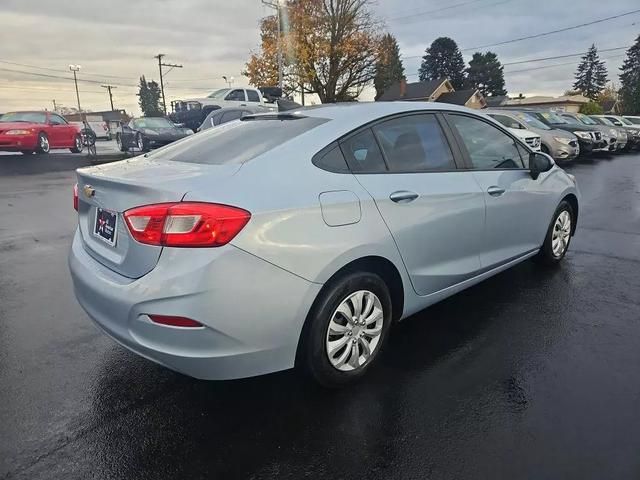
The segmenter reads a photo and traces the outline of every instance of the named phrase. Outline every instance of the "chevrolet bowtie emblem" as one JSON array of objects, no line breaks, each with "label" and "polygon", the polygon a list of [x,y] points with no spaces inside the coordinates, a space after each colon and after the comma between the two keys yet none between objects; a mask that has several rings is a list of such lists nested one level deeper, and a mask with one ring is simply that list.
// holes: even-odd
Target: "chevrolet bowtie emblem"
[{"label": "chevrolet bowtie emblem", "polygon": [[83,192],[86,197],[89,198],[93,197],[95,194],[95,189],[89,185],[85,185],[83,189]]}]

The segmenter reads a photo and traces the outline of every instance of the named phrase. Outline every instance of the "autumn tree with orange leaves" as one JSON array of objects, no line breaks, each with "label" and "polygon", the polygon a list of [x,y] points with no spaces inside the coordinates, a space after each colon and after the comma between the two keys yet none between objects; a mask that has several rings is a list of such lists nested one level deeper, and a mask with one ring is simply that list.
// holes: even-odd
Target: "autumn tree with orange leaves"
[{"label": "autumn tree with orange leaves", "polygon": [[[304,88],[305,93],[316,93],[323,103],[329,103],[354,100],[374,78],[377,56],[381,35],[381,26],[371,13],[371,0],[290,0],[281,3],[281,38],[284,63],[283,75],[285,94]],[[246,74],[251,84],[257,86],[278,85],[278,55],[277,20],[274,14],[261,20],[261,44],[259,52],[252,54],[246,65]]]}]

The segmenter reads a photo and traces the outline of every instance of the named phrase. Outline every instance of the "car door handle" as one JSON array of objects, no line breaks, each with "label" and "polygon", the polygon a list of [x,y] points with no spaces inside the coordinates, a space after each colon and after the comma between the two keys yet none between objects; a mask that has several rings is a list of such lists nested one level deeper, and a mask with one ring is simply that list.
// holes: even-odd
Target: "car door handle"
[{"label": "car door handle", "polygon": [[497,186],[492,186],[488,188],[487,193],[492,196],[500,196],[505,193],[505,189]]},{"label": "car door handle", "polygon": [[408,203],[414,200],[420,196],[417,193],[409,191],[398,191],[391,193],[389,197],[393,202],[398,203]]}]

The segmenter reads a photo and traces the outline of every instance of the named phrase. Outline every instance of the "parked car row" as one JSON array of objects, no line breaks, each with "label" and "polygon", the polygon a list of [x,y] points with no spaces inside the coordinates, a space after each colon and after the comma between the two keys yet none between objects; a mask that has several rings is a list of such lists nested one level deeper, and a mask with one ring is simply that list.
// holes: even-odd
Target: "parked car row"
[{"label": "parked car row", "polygon": [[[557,112],[535,109],[486,109],[485,113],[512,131],[531,132],[540,136],[540,147],[541,151],[550,155],[557,161],[564,162],[573,160],[580,155],[587,155],[593,152],[610,152],[615,153],[640,147],[640,117],[633,117],[627,118],[614,115],[586,115],[578,113]],[[636,118],[638,123],[633,123],[631,118]]]}]

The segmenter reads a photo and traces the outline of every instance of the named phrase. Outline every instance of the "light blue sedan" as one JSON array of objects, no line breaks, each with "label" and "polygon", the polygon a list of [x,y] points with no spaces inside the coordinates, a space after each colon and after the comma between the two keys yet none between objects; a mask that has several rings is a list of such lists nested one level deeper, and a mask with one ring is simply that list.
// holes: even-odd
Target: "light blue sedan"
[{"label": "light blue sedan", "polygon": [[315,106],[288,112],[247,116],[133,159],[78,170],[75,201],[79,221],[69,260],[77,299],[100,329],[133,352],[180,372],[202,379],[230,379],[264,374],[299,366],[325,386],[342,386],[360,378],[377,360],[393,323],[533,256],[551,266],[563,260],[576,227],[580,196],[574,177],[557,167],[549,156],[533,151],[501,125],[478,112],[446,104],[409,102]]}]

